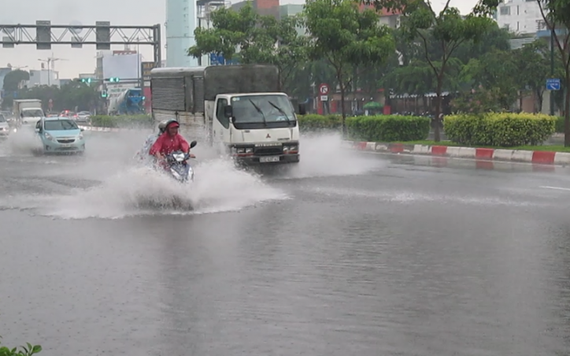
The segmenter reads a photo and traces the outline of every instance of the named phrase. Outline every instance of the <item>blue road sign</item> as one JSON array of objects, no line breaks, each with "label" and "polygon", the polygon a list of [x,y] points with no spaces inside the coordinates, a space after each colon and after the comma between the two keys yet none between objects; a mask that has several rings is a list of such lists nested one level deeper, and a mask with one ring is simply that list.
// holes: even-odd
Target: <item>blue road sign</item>
[{"label": "blue road sign", "polygon": [[553,91],[557,91],[561,89],[561,80],[559,79],[547,79],[546,82],[546,89],[549,90]]}]

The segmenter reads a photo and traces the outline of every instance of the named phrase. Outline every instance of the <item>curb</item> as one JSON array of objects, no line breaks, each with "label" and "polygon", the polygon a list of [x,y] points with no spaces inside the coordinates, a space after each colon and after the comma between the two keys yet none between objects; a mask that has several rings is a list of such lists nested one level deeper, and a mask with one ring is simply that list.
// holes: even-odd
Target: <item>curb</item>
[{"label": "curb", "polygon": [[426,155],[432,156],[457,158],[474,159],[484,161],[505,161],[552,165],[570,165],[570,152],[531,151],[523,150],[496,149],[484,148],[445,146],[433,146],[414,144],[390,143],[360,142],[344,141],[352,148],[357,150],[401,154]]}]

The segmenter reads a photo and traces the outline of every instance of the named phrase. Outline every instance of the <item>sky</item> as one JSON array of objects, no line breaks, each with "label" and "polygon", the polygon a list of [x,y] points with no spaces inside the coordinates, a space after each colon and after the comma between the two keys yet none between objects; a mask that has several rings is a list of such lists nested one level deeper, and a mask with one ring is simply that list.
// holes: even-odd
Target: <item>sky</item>
[{"label": "sky", "polygon": [[[163,37],[166,9],[166,0],[42,0],[19,0],[15,1],[3,1],[0,23],[5,24],[34,24],[38,20],[50,20],[52,24],[66,25],[72,24],[94,25],[96,21],[110,21],[112,25],[131,25],[150,26],[156,24],[161,24]],[[94,45],[85,46],[81,49],[73,49],[66,45],[52,45],[52,50],[36,50],[35,45],[18,45],[11,49],[0,47],[0,67],[5,67],[9,62],[14,68],[21,67],[25,70],[40,69],[41,65],[40,59],[45,60],[51,56],[62,59],[54,62],[54,69],[60,72],[60,78],[76,78],[79,73],[93,73],[96,65],[96,50]],[[451,0],[452,6],[458,7],[461,13],[468,13],[473,7],[477,0]],[[152,47],[147,45],[139,48],[144,61],[152,61]],[[432,0],[433,7],[437,12],[443,8],[445,0]],[[305,0],[282,0],[281,4],[302,4]],[[113,46],[112,49],[121,50],[123,46]],[[166,51],[163,47],[163,60],[166,56]],[[240,0],[232,0],[233,4]],[[163,45],[167,42],[163,39]]]}]

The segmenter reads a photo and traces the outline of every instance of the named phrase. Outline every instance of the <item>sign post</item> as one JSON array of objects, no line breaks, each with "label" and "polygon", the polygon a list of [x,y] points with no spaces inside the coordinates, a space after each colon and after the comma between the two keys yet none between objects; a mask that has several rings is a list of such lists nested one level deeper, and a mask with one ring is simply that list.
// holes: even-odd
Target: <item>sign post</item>
[{"label": "sign post", "polygon": [[561,88],[561,80],[557,78],[553,78],[551,79],[547,79],[546,82],[546,90],[553,91],[559,91]]}]

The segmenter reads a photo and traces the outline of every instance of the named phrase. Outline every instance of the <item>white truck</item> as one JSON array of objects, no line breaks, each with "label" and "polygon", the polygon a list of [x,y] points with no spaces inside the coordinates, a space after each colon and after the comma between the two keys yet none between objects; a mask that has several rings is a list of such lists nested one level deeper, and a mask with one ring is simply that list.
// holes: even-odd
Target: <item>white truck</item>
[{"label": "white truck", "polygon": [[[296,163],[300,161],[299,146],[299,126],[294,107],[288,95],[279,91],[279,73],[277,67],[268,65],[233,65],[223,66],[173,68],[156,68],[151,71],[151,91],[152,113],[155,120],[177,119],[188,134],[206,138],[209,144],[221,151],[231,155],[238,162],[246,165]],[[304,105],[299,105],[297,114],[305,114]]]},{"label": "white truck", "polygon": [[45,115],[42,108],[42,104],[41,100],[37,99],[17,99],[13,101],[13,111],[16,121],[24,125],[31,124],[35,125],[38,120],[42,119]]}]

